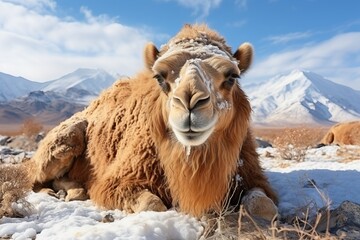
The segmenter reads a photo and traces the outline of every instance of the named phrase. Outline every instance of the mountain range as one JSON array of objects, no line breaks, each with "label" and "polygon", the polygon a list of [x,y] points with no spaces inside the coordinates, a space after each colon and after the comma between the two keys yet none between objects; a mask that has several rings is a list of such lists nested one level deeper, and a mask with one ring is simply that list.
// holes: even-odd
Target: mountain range
[{"label": "mountain range", "polygon": [[0,102],[4,102],[9,101],[18,97],[26,95],[30,92],[33,91],[38,90],[45,86],[47,84],[45,83],[34,82],[27,79],[21,77],[17,77],[4,73],[0,73]]},{"label": "mountain range", "polygon": [[360,120],[360,92],[349,87],[335,83],[313,72],[301,70],[294,70],[288,74],[276,76],[263,83],[249,85],[244,87],[252,105],[253,111],[252,119],[255,124],[274,126],[307,124],[324,125],[328,125],[340,122],[356,120]]},{"label": "mountain range", "polygon": [[[333,82],[313,72],[302,70],[295,70],[287,74],[273,77],[265,82],[242,86],[249,98],[253,109],[252,120],[255,125],[270,126],[283,126],[304,124],[327,125],[335,123],[360,119],[360,91]],[[113,84],[116,78],[105,71],[100,69],[87,69],[81,68],[58,79],[42,83],[34,82],[21,77],[16,77],[0,72],[0,124],[14,123],[19,124],[28,118],[34,117],[40,122],[47,125],[55,125],[59,122],[69,117],[76,112],[81,110],[103,90]]]},{"label": "mountain range", "polygon": [[34,118],[39,122],[45,125],[55,125],[79,111],[83,109],[90,101],[98,96],[101,91],[113,84],[116,78],[105,71],[101,69],[87,69],[81,68],[58,79],[42,83],[34,82],[20,77],[16,77],[0,72],[0,125],[15,124],[20,124],[25,120],[29,118]]}]

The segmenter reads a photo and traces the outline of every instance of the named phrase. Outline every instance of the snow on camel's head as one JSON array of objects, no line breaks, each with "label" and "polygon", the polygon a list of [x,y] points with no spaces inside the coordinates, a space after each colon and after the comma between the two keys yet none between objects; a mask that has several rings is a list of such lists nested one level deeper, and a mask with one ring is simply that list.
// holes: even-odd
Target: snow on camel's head
[{"label": "snow on camel's head", "polygon": [[[239,90],[237,79],[250,67],[253,52],[250,44],[246,43],[242,44],[233,55],[231,49],[226,44],[224,39],[205,25],[185,25],[181,31],[164,46],[159,50],[150,42],[145,49],[145,64],[153,73],[159,84],[167,96],[166,113],[168,121],[168,126],[172,131],[179,142],[186,147],[198,146],[204,144],[214,132],[223,130],[230,126],[234,113],[234,105],[238,104],[234,92]],[[249,118],[249,111],[243,111],[246,116],[242,116],[245,124]]]}]

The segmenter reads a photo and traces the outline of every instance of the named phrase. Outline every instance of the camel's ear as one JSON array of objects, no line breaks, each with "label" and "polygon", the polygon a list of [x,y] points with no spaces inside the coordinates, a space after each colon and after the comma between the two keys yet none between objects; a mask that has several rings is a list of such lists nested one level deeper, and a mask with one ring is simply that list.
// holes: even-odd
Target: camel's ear
[{"label": "camel's ear", "polygon": [[252,62],[253,56],[253,48],[251,44],[249,43],[242,43],[244,44],[240,45],[236,52],[234,53],[233,57],[237,59],[239,61],[239,65],[238,65],[241,72],[242,73],[246,72],[250,66]]},{"label": "camel's ear", "polygon": [[149,69],[151,69],[155,62],[158,57],[159,52],[155,45],[152,43],[148,43],[145,48],[144,53],[144,58],[145,66]]}]

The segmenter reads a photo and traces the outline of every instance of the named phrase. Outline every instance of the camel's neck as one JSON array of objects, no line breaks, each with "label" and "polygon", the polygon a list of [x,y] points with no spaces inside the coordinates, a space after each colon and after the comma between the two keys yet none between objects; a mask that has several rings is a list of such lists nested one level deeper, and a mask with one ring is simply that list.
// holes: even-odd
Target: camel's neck
[{"label": "camel's neck", "polygon": [[189,150],[184,148],[180,144],[168,142],[163,144],[160,149],[159,156],[166,175],[168,184],[175,204],[178,204],[181,210],[192,214],[198,216],[211,209],[219,209],[226,194],[229,188],[230,180],[236,169],[239,152],[239,145],[237,150],[229,149],[220,143],[197,147],[193,147]]},{"label": "camel's neck", "polygon": [[[165,96],[160,95],[150,111],[152,113],[150,117],[150,126],[161,163],[164,169],[170,191],[174,202],[180,206],[181,210],[198,216],[211,209],[219,209],[228,190],[231,178],[235,173],[242,145],[247,133],[248,123],[250,112],[250,105],[238,104],[235,113],[232,117],[223,117],[222,120],[226,127],[221,128],[222,130],[215,130],[206,143],[199,146],[193,147],[189,150],[176,141],[176,138],[167,127],[166,102]],[[245,95],[238,94],[234,96],[235,101],[241,103],[245,102]]]}]

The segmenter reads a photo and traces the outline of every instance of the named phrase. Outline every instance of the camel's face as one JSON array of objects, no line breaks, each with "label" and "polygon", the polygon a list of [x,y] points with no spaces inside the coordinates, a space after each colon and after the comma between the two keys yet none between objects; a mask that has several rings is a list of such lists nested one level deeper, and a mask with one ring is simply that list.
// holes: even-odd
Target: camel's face
[{"label": "camel's face", "polygon": [[[192,58],[190,54],[180,54],[173,60],[177,61],[172,66],[179,65],[175,68],[168,68],[168,64],[171,59],[165,58],[155,64],[153,69],[160,83],[168,95],[168,102],[167,106],[169,125],[177,138],[184,146],[194,146],[203,144],[211,134],[218,122],[221,112],[227,112],[231,110],[231,91],[240,73],[237,64],[224,57],[218,56],[214,56],[206,59]],[[164,77],[164,69],[168,69],[167,73],[171,76]],[[178,59],[182,59],[181,63]],[[173,56],[168,57],[173,59]]]},{"label": "camel's face", "polygon": [[[166,108],[166,112],[169,126],[179,142],[186,146],[197,146],[206,142],[213,132],[228,115],[231,119],[233,108],[232,92],[237,86],[237,80],[241,72],[239,68],[238,60],[225,51],[220,50],[217,46],[200,44],[194,44],[189,40],[170,47],[167,51],[154,61],[152,68],[155,77],[168,97]],[[157,51],[153,49],[150,51],[154,56]]]}]

